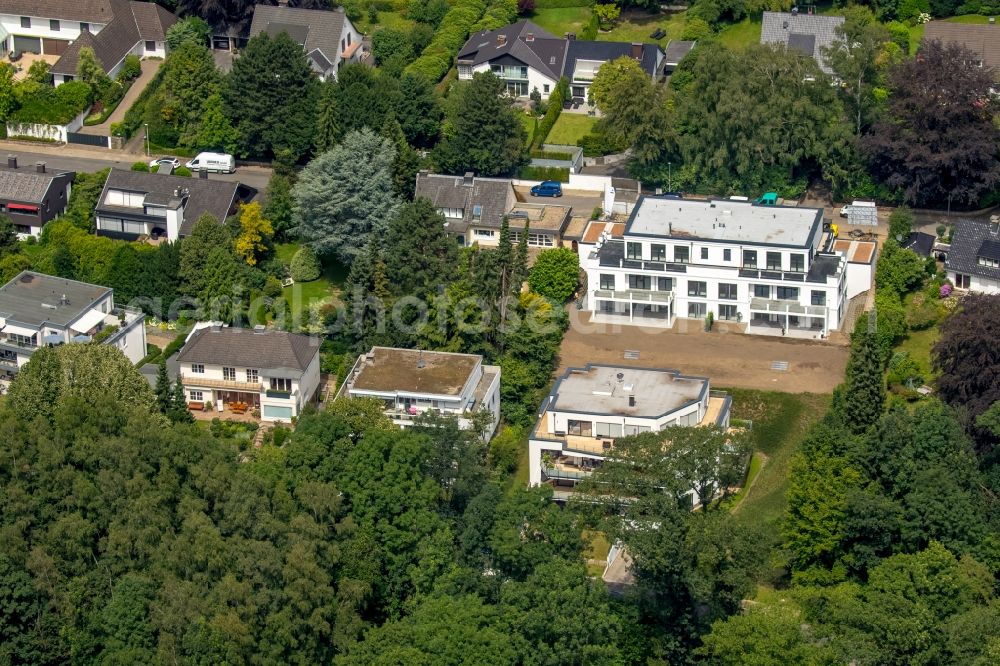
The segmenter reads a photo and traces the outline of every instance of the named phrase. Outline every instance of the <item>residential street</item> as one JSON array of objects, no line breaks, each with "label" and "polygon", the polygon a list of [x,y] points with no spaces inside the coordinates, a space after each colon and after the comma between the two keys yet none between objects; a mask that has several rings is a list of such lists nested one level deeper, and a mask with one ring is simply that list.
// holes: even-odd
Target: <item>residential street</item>
[{"label": "residential street", "polygon": [[[19,166],[25,168],[32,167],[35,163],[44,161],[50,169],[61,169],[91,172],[108,167],[127,169],[136,161],[148,161],[157,155],[148,157],[143,154],[136,154],[96,148],[90,149],[84,146],[67,146],[29,145],[18,142],[0,141],[0,149],[7,155],[17,155]],[[237,181],[253,188],[262,194],[270,178],[271,170],[263,167],[239,166],[235,174],[211,174],[210,178],[215,179]]]}]

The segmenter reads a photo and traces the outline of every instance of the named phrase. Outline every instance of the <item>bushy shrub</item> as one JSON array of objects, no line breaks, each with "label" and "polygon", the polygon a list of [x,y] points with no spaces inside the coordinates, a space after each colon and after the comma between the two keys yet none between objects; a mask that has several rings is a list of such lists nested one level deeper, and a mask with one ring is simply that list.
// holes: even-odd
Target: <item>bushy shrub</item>
[{"label": "bushy shrub", "polygon": [[536,6],[535,0],[517,0],[517,4],[518,14],[525,15],[533,13]]},{"label": "bushy shrub", "polygon": [[131,171],[140,172],[149,172],[150,168],[147,163],[141,161],[137,161],[131,165]]},{"label": "bushy shrub", "polygon": [[138,56],[134,54],[128,54],[125,59],[121,70],[118,75],[118,81],[133,81],[141,75],[141,62]]},{"label": "bushy shrub", "polygon": [[191,170],[184,166],[180,166],[173,171],[173,175],[184,177],[191,177],[192,173]]},{"label": "bushy shrub", "polygon": [[15,96],[20,107],[9,116],[11,121],[25,123],[66,124],[88,107],[90,103],[91,87],[80,81],[71,81],[54,88],[28,79],[14,86]]},{"label": "bushy shrub", "polygon": [[709,23],[703,19],[695,17],[687,20],[681,36],[681,40],[690,40],[695,41],[707,38],[713,36],[713,30]]},{"label": "bushy shrub", "polygon": [[592,13],[588,22],[577,37],[582,40],[595,40],[599,30],[599,20],[596,15]]},{"label": "bushy shrub", "polygon": [[533,147],[538,148],[545,142],[549,133],[561,114],[564,102],[567,98],[567,92],[569,88],[568,78],[562,77],[549,97],[549,106],[543,119],[534,132],[532,143]]},{"label": "bushy shrub", "polygon": [[539,254],[529,274],[528,282],[534,292],[561,303],[565,301],[575,293],[579,280],[579,259],[577,253],[569,248],[554,248],[544,250]]},{"label": "bushy shrub", "polygon": [[297,282],[307,282],[315,280],[319,278],[321,274],[321,266],[315,254],[309,246],[303,245],[293,256],[290,268],[290,272],[293,279]]}]

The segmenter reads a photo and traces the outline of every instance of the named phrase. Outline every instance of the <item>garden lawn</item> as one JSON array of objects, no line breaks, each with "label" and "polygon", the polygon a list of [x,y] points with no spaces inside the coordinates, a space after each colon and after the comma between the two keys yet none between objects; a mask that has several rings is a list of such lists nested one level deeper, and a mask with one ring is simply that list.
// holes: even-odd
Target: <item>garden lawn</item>
[{"label": "garden lawn", "polygon": [[[319,279],[309,282],[300,282],[284,288],[283,295],[290,307],[290,313],[293,318],[297,317],[311,302],[337,300],[341,292],[341,287],[346,281],[348,269],[336,262],[324,262],[323,269],[323,274]],[[299,247],[299,243],[280,243],[275,245],[275,254],[279,261],[286,265],[290,265],[292,258]]]},{"label": "garden lawn", "polygon": [[367,12],[354,23],[358,30],[366,34],[370,34],[374,31],[381,27],[398,29],[408,34],[415,25],[415,21],[405,18],[402,12],[398,12],[378,11],[377,21],[373,23],[369,21]]},{"label": "garden lawn", "polygon": [[936,376],[932,368],[932,359],[931,350],[940,337],[940,330],[936,325],[927,329],[918,331],[910,331],[905,339],[896,347],[896,351],[905,351],[916,364],[925,380],[929,382]]},{"label": "garden lawn", "polygon": [[761,30],[761,23],[759,20],[753,21],[746,19],[741,22],[727,26],[723,30],[719,32],[716,38],[718,42],[731,49],[737,50],[744,49],[749,46],[760,42]]},{"label": "garden lawn", "polygon": [[519,113],[518,118],[524,127],[527,134],[526,145],[531,146],[533,140],[536,123],[534,116],[524,113]]},{"label": "garden lawn", "polygon": [[668,14],[651,15],[643,13],[624,12],[613,29],[608,32],[598,32],[597,41],[609,41],[650,43],[654,42],[649,36],[659,27],[668,33],[662,38],[656,41],[660,46],[664,46],[672,39],[680,39],[686,21],[684,12]]},{"label": "garden lawn", "polygon": [[596,118],[591,116],[564,112],[559,117],[553,126],[545,142],[547,144],[569,145],[573,146],[578,145],[578,141],[591,132],[596,122]]},{"label": "garden lawn", "polygon": [[590,19],[591,7],[568,7],[564,8],[536,9],[530,18],[535,23],[558,38],[562,37],[567,32],[579,34]]},{"label": "garden lawn", "polygon": [[750,436],[756,464],[751,468],[753,483],[743,494],[742,499],[733,510],[734,519],[750,524],[756,531],[766,533],[775,540],[780,539],[779,526],[787,505],[785,494],[787,489],[790,464],[794,453],[808,428],[822,417],[829,407],[830,395],[794,394],[737,389],[729,391],[733,397],[733,418],[753,420]]}]

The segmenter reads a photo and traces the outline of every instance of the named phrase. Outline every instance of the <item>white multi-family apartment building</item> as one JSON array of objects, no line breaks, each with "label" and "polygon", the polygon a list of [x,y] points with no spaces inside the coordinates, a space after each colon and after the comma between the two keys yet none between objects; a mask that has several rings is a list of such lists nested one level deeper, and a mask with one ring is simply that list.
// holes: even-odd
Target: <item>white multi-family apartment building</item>
[{"label": "white multi-family apartment building", "polygon": [[320,379],[320,339],[257,326],[254,330],[213,325],[192,331],[178,355],[180,377],[191,409],[241,414],[258,411],[262,421],[287,422],[298,416],[317,391]]},{"label": "white multi-family apartment building", "polygon": [[834,240],[833,233],[824,230],[823,209],[758,205],[742,200],[694,200],[667,196],[640,197],[626,223],[589,228],[579,247],[581,266],[587,274],[586,309],[593,313],[593,320],[670,327],[679,318],[703,319],[711,312],[715,320],[746,323],[746,332],[801,337],[823,337],[840,326],[846,306],[847,258],[841,253],[826,250]]},{"label": "white multi-family apartment building", "polygon": [[581,368],[569,368],[556,382],[541,408],[538,421],[529,438],[529,485],[536,486],[544,484],[553,486],[556,500],[566,500],[579,482],[587,477],[599,466],[618,438],[649,432],[657,432],[672,426],[729,426],[731,397],[724,393],[711,391],[709,378],[682,375],[676,370],[591,365]]},{"label": "white multi-family apartment building", "polygon": [[38,348],[73,343],[97,342],[117,347],[135,364],[146,356],[146,340],[143,314],[137,310],[115,307],[112,289],[100,286],[28,271],[24,271],[0,288],[0,382],[10,381]]},{"label": "white multi-family apartment building", "polygon": [[399,427],[409,427],[422,412],[431,411],[459,416],[459,426],[466,429],[473,427],[469,415],[485,410],[492,415],[492,422],[484,436],[491,436],[499,422],[500,410],[500,370],[498,366],[485,365],[481,355],[378,347],[373,347],[368,353],[360,356],[339,390],[336,397],[370,397],[383,401],[385,414]]}]

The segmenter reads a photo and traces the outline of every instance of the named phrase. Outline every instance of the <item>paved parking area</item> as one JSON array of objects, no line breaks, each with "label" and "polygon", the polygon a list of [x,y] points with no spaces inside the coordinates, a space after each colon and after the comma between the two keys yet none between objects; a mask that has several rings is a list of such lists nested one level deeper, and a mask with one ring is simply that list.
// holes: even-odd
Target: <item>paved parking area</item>
[{"label": "paved parking area", "polygon": [[[638,367],[672,368],[687,374],[709,377],[713,386],[746,388],[797,393],[829,393],[843,380],[849,351],[846,346],[823,342],[748,335],[729,331],[724,324],[717,324],[714,331],[705,333],[701,322],[679,319],[672,329],[591,323],[589,313],[579,312],[573,307],[570,311],[570,327],[564,338],[560,353],[560,373],[567,368],[585,366],[588,362]],[[626,350],[638,353],[638,358],[625,358]],[[773,370],[772,366],[783,367],[787,362],[787,370]]]},{"label": "paved parking area", "polygon": [[515,192],[519,201],[542,204],[551,204],[571,207],[574,215],[579,215],[589,218],[594,208],[602,204],[602,197],[600,193],[588,191],[564,189],[562,197],[538,197],[530,195],[530,187],[520,186],[515,186]]}]

